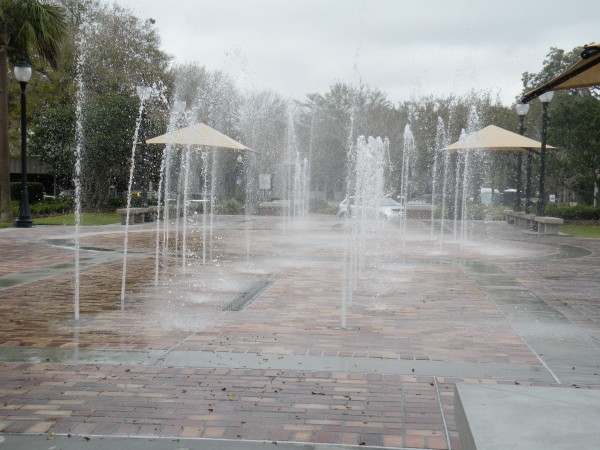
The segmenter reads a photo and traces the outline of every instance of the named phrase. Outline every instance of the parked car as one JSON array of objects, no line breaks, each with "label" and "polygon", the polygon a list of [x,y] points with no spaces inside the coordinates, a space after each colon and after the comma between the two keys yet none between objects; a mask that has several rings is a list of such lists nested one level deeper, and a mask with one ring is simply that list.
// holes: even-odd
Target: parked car
[{"label": "parked car", "polygon": [[69,190],[64,190],[59,193],[58,196],[59,198],[68,197],[74,197],[75,195],[75,190],[73,189],[67,189]]},{"label": "parked car", "polygon": [[373,211],[369,211],[374,217],[388,219],[400,218],[404,216],[405,209],[404,205],[391,198],[387,197],[381,198],[376,204],[370,205],[357,205],[354,196],[348,196],[339,205],[337,215],[342,218],[351,216],[356,214],[360,209],[365,208]]}]

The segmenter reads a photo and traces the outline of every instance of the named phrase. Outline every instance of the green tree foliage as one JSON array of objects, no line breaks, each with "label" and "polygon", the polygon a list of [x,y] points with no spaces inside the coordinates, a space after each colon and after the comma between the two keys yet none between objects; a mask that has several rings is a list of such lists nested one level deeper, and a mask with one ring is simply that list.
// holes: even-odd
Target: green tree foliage
[{"label": "green tree foliage", "polygon": [[[137,18],[129,10],[97,0],[58,0],[68,20],[63,26],[69,36],[60,45],[62,63],[55,71],[45,71],[34,55],[50,56],[45,47],[30,51],[36,72],[28,89],[32,115],[30,149],[53,167],[66,188],[73,176],[75,137],[76,74],[81,73],[84,87],[84,191],[90,204],[100,204],[112,184],[122,191],[127,188],[133,139],[139,108],[135,87],[143,82],[154,86],[160,94],[147,103],[149,137],[165,132],[169,108],[177,99],[187,102],[187,113],[177,125],[182,126],[201,121],[261,152],[247,158],[246,166],[254,166],[256,173],[270,173],[281,180],[295,158],[310,159],[312,188],[330,200],[344,193],[347,185],[346,175],[351,149],[359,135],[387,137],[390,141],[387,192],[399,193],[405,124],[409,124],[416,141],[416,153],[412,161],[411,172],[414,196],[433,191],[433,163],[441,164],[439,128],[443,122],[446,145],[457,140],[463,131],[474,131],[491,124],[516,132],[518,128],[518,115],[487,92],[473,92],[468,95],[442,98],[417,97],[395,104],[377,87],[334,82],[326,92],[309,94],[300,102],[288,102],[272,91],[253,92],[243,95],[227,75],[194,63],[169,68],[170,57],[160,50],[160,41],[154,20]],[[548,143],[561,149],[549,156],[548,177],[550,190],[571,189],[584,201],[590,201],[595,169],[600,165],[599,152],[600,107],[592,89],[558,93],[550,106],[551,116]],[[514,187],[515,158],[513,154],[482,153],[475,158],[473,196],[481,185],[502,189]],[[552,47],[539,73],[523,73],[524,90],[534,88],[578,61],[580,49],[568,52]],[[240,169],[235,152],[215,152],[215,166],[220,173],[220,189],[226,197],[242,189],[235,181]],[[146,163],[152,172],[151,179],[157,181],[161,155],[151,145],[146,161],[136,161],[134,186],[139,187],[139,172]],[[527,120],[527,136],[540,139],[541,106],[533,101]],[[6,46],[7,9],[2,8],[0,14],[0,55]],[[16,4],[47,3],[33,0],[0,0],[0,4],[16,8]],[[191,162],[192,169],[203,175],[201,152]],[[13,82],[10,101],[17,102],[18,86]],[[192,188],[192,192],[202,191],[202,178]],[[11,117],[12,131],[17,132],[17,117]],[[456,157],[450,159],[452,174]],[[11,114],[18,114],[18,108],[11,108]]]},{"label": "green tree foliage", "polygon": [[9,182],[10,177],[9,160],[10,151],[9,144],[8,109],[8,61],[14,63],[21,59],[28,61],[34,65],[34,70],[46,63],[57,68],[61,42],[66,32],[66,23],[64,10],[58,6],[47,1],[31,0],[0,0],[0,203],[0,214],[3,221],[12,219]]},{"label": "green tree foliage", "polygon": [[73,169],[75,162],[75,111],[73,105],[62,105],[58,104],[51,108],[44,109],[43,113],[35,115],[33,125],[35,131],[30,140],[30,145],[36,154],[40,155],[42,160],[51,167],[57,179],[58,185],[63,187],[70,186],[73,174]]},{"label": "green tree foliage", "polygon": [[115,185],[120,192],[126,190],[131,164],[132,131],[135,127],[138,105],[137,98],[113,94],[100,97],[86,103],[84,114],[85,145],[82,157],[83,189],[88,205],[94,205],[100,203],[108,195],[109,185]]},{"label": "green tree foliage", "polygon": [[157,32],[154,19],[141,20],[132,14],[132,12],[114,4],[110,6],[101,5],[88,8],[85,17],[85,22],[79,25],[78,34],[80,58],[83,58],[84,84],[87,92],[99,95],[110,94],[131,95],[135,94],[135,86],[143,83],[160,87],[165,85],[170,57],[160,50],[160,38]]},{"label": "green tree foliage", "polygon": [[577,47],[570,52],[566,52],[562,49],[551,47],[549,52],[543,62],[543,68],[537,73],[524,72],[522,76],[522,80],[524,88],[524,92],[531,90],[541,85],[560,74],[580,60],[580,55],[583,48],[581,47]]},{"label": "green tree foliage", "polygon": [[317,93],[307,95],[307,102],[303,105],[309,112],[304,118],[304,126],[312,128],[312,168],[313,186],[326,193],[327,199],[333,199],[334,193],[345,189],[345,179],[348,151],[357,138],[355,125],[359,91],[348,84],[337,83],[330,87],[330,91],[322,95]]},{"label": "green tree foliage", "polygon": [[305,102],[301,105],[303,112],[300,118],[300,124],[305,136],[302,148],[311,149],[311,173],[313,188],[325,192],[327,199],[333,199],[334,193],[346,190],[346,170],[348,163],[349,151],[360,135],[371,136],[388,136],[393,143],[399,142],[394,138],[400,136],[397,113],[392,104],[380,90],[366,86],[355,87],[348,84],[338,82],[332,85],[329,91],[324,94],[315,93],[307,95]]},{"label": "green tree foliage", "polygon": [[553,109],[548,133],[550,142],[560,149],[549,154],[549,171],[551,171],[556,188],[565,187],[575,193],[577,201],[589,204],[593,202],[594,185],[596,181],[596,170],[600,169],[600,101],[590,95],[575,95],[566,98]]},{"label": "green tree foliage", "polygon": [[[416,152],[411,161],[411,196],[433,192],[434,182],[441,183],[444,154],[439,152],[444,143],[438,142],[438,125],[440,120],[444,126],[445,145],[459,140],[463,132],[470,133],[492,124],[514,131],[517,124],[510,120],[513,113],[487,92],[473,92],[464,96],[451,96],[446,98],[422,97],[403,102],[399,107],[399,124],[409,124],[415,139]],[[481,186],[492,186],[503,189],[514,187],[511,175],[514,171],[511,155],[502,155],[492,151],[488,152],[478,151],[471,155],[471,164],[475,166],[473,188],[475,196]],[[400,147],[392,157],[397,186],[400,182],[403,140],[399,140]],[[454,173],[456,154],[449,157],[450,173]],[[437,157],[436,177],[433,176],[433,170]]]},{"label": "green tree foliage", "polygon": [[176,90],[173,95],[175,100],[184,102],[192,115],[190,121],[200,121],[229,135],[235,139],[239,131],[239,116],[242,103],[242,97],[234,83],[227,75],[220,71],[210,72],[205,67],[189,63],[174,67],[172,74]]},{"label": "green tree foliage", "polygon": [[[232,79],[221,71],[210,72],[204,67],[194,63],[188,63],[174,67],[171,74],[174,80],[174,87],[171,97],[172,105],[176,102],[184,102],[186,108],[175,128],[184,127],[201,122],[236,140],[242,140],[242,133],[241,118],[243,99]],[[234,152],[208,151],[208,153],[192,151],[187,159],[187,163],[193,175],[190,188],[192,193],[196,194],[208,190],[218,189],[221,195],[228,197],[232,196],[240,188],[235,184],[238,170],[236,160],[238,155]],[[218,179],[219,185],[210,185],[213,170],[219,173]],[[179,155],[171,155],[172,163],[178,159]],[[180,190],[180,188],[172,186],[170,190]],[[202,155],[206,155],[206,161]]]},{"label": "green tree foliage", "polygon": [[[282,162],[282,150],[285,144],[287,104],[280,96],[272,91],[251,92],[246,98],[241,108],[240,119],[240,128],[243,134],[241,138],[244,143],[251,148],[261,152],[255,157],[251,157],[258,173],[275,173]],[[310,140],[305,141],[310,145]]]},{"label": "green tree foliage", "polygon": [[[557,194],[562,201],[575,201],[589,203],[593,202],[593,188],[595,180],[595,170],[600,167],[600,101],[597,96],[597,88],[591,87],[556,92],[549,106],[548,144],[559,148],[548,153],[547,177],[548,191]],[[579,61],[582,48],[577,47],[568,52],[557,48],[551,48],[543,63],[542,69],[537,73],[523,73],[524,92],[532,89],[557,76]],[[528,128],[527,134],[536,139],[541,139],[541,102],[533,101],[527,118]]]},{"label": "green tree foliage", "polygon": [[[171,58],[160,50],[160,40],[152,19],[142,20],[134,16],[131,12],[116,5],[108,6],[94,0],[61,0],[69,19],[69,37],[63,44],[64,63],[60,69],[35,86],[38,103],[34,109],[32,149],[53,168],[63,188],[71,187],[74,171],[75,133],[75,103],[79,87],[76,82],[78,72],[82,76],[84,113],[83,145],[86,158],[97,164],[88,164],[84,161],[85,195],[88,201],[97,201],[108,193],[108,185],[115,185],[122,189],[127,186],[129,175],[128,170],[139,102],[135,92],[136,86],[143,83],[153,86],[158,94],[167,92],[171,81],[168,65]],[[158,95],[147,103],[149,135],[163,133],[165,126],[165,104]],[[157,178],[159,163],[151,161],[152,178]],[[98,134],[99,128],[105,133],[102,140]],[[97,159],[101,155],[106,158],[106,164]]]}]

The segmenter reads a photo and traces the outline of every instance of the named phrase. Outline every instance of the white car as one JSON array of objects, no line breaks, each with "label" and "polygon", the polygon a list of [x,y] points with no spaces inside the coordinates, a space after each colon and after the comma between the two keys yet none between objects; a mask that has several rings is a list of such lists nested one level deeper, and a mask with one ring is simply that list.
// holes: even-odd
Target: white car
[{"label": "white car", "polygon": [[338,216],[343,218],[356,215],[359,209],[365,208],[369,210],[373,209],[372,215],[377,218],[392,219],[404,217],[405,210],[404,206],[393,199],[388,197],[381,198],[379,202],[375,205],[356,205],[354,195],[346,198],[339,204]]}]

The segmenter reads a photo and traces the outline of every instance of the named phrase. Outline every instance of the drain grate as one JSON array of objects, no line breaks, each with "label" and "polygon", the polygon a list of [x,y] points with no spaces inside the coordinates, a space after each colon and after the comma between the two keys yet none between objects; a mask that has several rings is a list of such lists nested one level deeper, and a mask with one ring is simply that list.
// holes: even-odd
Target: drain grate
[{"label": "drain grate", "polygon": [[223,311],[240,311],[244,309],[260,296],[267,288],[274,284],[274,281],[268,280],[261,280],[250,285],[248,289],[244,290],[233,299],[224,304],[221,309]]}]

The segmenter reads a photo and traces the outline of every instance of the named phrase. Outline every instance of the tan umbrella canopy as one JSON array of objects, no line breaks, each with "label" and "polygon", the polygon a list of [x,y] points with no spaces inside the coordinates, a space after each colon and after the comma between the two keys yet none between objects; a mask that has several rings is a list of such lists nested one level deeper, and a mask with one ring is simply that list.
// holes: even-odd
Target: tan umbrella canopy
[{"label": "tan umbrella canopy", "polygon": [[596,86],[600,86],[600,43],[593,43],[585,46],[581,56],[582,59],[577,63],[558,76],[535,89],[525,94],[521,101],[523,103],[527,103],[548,91],[570,89]]},{"label": "tan umbrella canopy", "polygon": [[[462,139],[440,150],[443,151],[454,151],[474,149],[519,152],[533,151],[538,153],[541,148],[541,143],[532,139],[528,138],[493,125],[488,126],[468,135]],[[550,149],[555,147],[545,146]]]},{"label": "tan umbrella canopy", "polygon": [[161,135],[147,140],[146,144],[173,144],[191,146],[199,146],[216,147],[242,151],[257,152],[227,136],[217,131],[203,123],[197,123],[197,124]]}]

